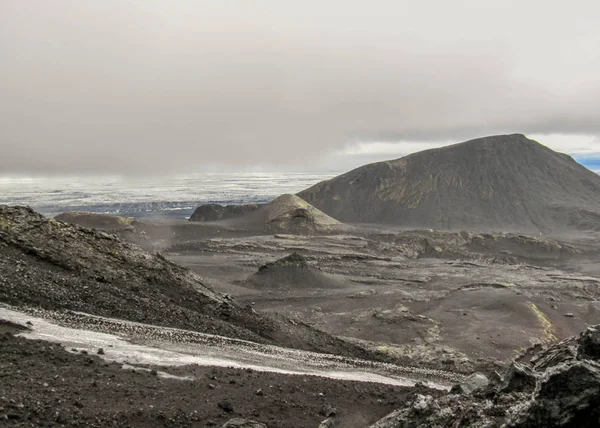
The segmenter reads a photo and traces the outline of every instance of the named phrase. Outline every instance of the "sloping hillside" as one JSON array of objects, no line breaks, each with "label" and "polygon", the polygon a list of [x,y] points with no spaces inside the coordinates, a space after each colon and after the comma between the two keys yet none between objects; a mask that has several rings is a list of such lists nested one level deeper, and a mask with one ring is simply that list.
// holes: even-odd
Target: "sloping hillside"
[{"label": "sloping hillside", "polygon": [[[337,233],[347,231],[351,228],[315,208],[297,196],[288,194],[284,194],[272,201],[248,212],[247,210],[239,210],[239,215],[220,222],[230,227],[241,228],[259,233],[287,233],[304,235]],[[196,210],[202,210],[202,206]]]},{"label": "sloping hillside", "polygon": [[258,313],[252,309],[238,305],[228,296],[215,292],[196,274],[167,260],[159,254],[151,254],[112,235],[49,219],[25,207],[11,207],[0,205],[0,302],[18,306],[29,306],[55,310],[70,310],[169,327],[175,327],[259,342],[310,350],[358,356],[366,356],[360,349],[307,326],[277,316]]},{"label": "sloping hillside", "polygon": [[558,153],[520,134],[512,134],[481,138],[450,146],[420,152],[395,160],[370,164],[318,184],[297,194],[316,208],[341,221],[352,223],[374,223],[423,228],[462,229],[491,229],[547,232],[567,228],[600,230],[600,176],[587,169],[565,154]]}]

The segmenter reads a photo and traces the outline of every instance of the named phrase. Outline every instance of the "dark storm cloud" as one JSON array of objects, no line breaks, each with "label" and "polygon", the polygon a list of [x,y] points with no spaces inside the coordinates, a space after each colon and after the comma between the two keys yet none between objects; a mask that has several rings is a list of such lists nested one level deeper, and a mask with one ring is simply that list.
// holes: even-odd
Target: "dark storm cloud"
[{"label": "dark storm cloud", "polygon": [[372,1],[186,1],[64,0],[42,1],[6,0],[0,3],[0,141],[1,147],[0,172],[125,172],[182,171],[217,164],[234,168],[256,164],[306,166],[359,141],[409,141],[444,142],[503,132],[573,135],[600,135],[600,56],[596,54],[600,39],[597,2],[494,1]]}]

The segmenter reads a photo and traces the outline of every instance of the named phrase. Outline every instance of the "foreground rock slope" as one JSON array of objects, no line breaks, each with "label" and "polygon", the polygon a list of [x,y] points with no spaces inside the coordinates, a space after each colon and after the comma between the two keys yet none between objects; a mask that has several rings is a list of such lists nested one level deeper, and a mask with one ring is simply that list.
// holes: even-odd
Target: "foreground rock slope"
[{"label": "foreground rock slope", "polygon": [[565,154],[558,153],[520,134],[487,137],[437,149],[427,150],[394,160],[366,165],[302,191],[298,195],[312,205],[340,221],[350,223],[377,223],[420,228],[510,230],[549,232],[567,228],[600,230],[600,176],[587,169]]},{"label": "foreground rock slope", "polygon": [[361,350],[300,323],[293,323],[283,317],[259,314],[250,308],[239,306],[227,296],[214,291],[196,274],[167,260],[159,254],[151,254],[112,235],[48,219],[28,208],[0,206],[0,301],[16,306],[31,306],[57,310],[70,310],[170,327],[174,327],[303,349],[365,357]]},{"label": "foreground rock slope", "polygon": [[464,427],[493,427],[520,428],[562,427],[583,428],[600,427],[600,325],[587,328],[579,337],[571,338],[536,352],[523,353],[520,362],[513,362],[506,370],[500,383],[488,385],[467,393],[462,387],[453,388],[450,394],[436,399],[429,395],[417,394],[402,408],[376,423],[370,428],[414,428],[459,426]]}]

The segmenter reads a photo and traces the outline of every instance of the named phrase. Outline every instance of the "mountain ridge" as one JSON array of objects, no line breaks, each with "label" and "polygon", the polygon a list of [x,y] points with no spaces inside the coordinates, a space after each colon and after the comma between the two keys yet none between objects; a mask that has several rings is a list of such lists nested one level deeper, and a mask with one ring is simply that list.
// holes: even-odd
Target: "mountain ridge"
[{"label": "mountain ridge", "polygon": [[327,214],[343,222],[354,223],[374,223],[408,227],[450,229],[477,228],[545,232],[566,228],[585,229],[600,229],[600,176],[581,165],[568,155],[555,152],[543,145],[520,134],[510,134],[485,137],[435,149],[430,149],[392,160],[368,164],[299,192],[298,196]]}]

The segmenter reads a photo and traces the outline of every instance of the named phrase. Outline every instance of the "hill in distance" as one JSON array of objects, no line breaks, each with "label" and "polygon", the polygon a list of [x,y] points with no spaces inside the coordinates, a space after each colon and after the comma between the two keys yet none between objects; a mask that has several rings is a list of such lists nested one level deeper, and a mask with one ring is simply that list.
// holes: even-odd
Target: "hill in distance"
[{"label": "hill in distance", "polygon": [[552,232],[567,229],[600,230],[600,176],[579,164],[568,155],[556,152],[520,134],[485,137],[445,147],[418,152],[399,159],[365,165],[329,180],[321,182],[299,193],[301,198],[341,222],[382,224],[414,228],[460,229],[490,229],[508,231],[533,231]]},{"label": "hill in distance", "polygon": [[[225,207],[227,215],[219,222],[228,227],[241,228],[259,233],[285,233],[301,235],[339,233],[352,229],[312,206],[296,195],[285,194],[266,204],[258,205],[253,204],[247,209],[240,205],[234,210],[229,210]],[[207,217],[212,218],[205,213],[214,210],[213,206],[204,205],[197,208],[189,221],[197,221]]]},{"label": "hill in distance", "polygon": [[297,253],[293,253],[289,255],[272,262],[260,266],[259,270],[241,283],[254,288],[270,290],[287,289],[295,290],[300,289],[309,289],[316,288],[329,289],[338,288],[343,285],[339,281],[315,268],[309,266],[305,258]]}]

